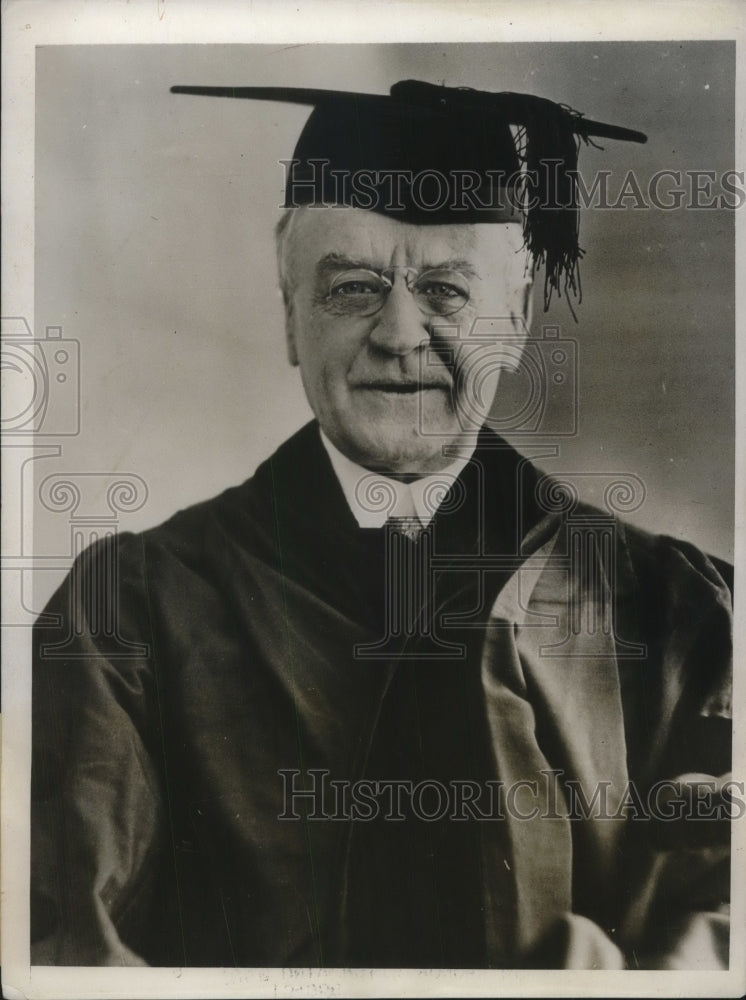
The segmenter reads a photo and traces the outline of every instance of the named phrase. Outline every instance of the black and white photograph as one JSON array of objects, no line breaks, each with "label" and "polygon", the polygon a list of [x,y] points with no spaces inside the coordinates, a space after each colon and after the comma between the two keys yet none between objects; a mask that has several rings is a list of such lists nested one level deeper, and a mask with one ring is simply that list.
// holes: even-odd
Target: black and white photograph
[{"label": "black and white photograph", "polygon": [[[742,17],[736,5],[717,7],[723,23],[675,23],[687,4],[652,4],[649,30],[576,16],[513,33],[513,4],[461,5],[412,4],[256,6],[201,37],[174,3],[131,4],[134,23],[147,6],[153,25],[138,34],[117,2],[107,31],[91,28],[105,4],[79,5],[81,24],[36,32],[33,1],[4,7],[6,25],[35,37],[22,49],[32,129],[9,154],[2,307],[3,447],[3,987],[8,997],[209,996],[622,995],[737,996],[744,990],[742,679],[736,678],[744,503],[737,430],[737,241],[746,194],[739,135]],[[398,10],[402,31],[375,28]],[[670,38],[653,13],[669,9]]]}]

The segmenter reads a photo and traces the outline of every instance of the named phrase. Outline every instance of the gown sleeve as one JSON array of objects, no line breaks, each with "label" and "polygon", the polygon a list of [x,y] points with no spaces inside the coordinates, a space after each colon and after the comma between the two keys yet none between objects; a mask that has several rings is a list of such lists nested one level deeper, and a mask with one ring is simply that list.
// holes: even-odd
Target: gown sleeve
[{"label": "gown sleeve", "polygon": [[649,760],[639,773],[653,817],[646,837],[640,823],[630,853],[637,871],[630,874],[630,901],[622,926],[630,968],[726,970],[729,964],[730,847],[732,818],[736,816],[744,788],[731,780],[732,704],[732,569],[725,562],[708,557],[687,542],[661,537],[654,552],[661,582],[656,596],[648,590],[645,602],[654,609],[660,638],[648,639],[652,649],[657,650],[660,666],[650,687],[657,692],[652,739],[644,741]]},{"label": "gown sleeve", "polygon": [[644,797],[647,819],[640,819],[631,811],[622,877],[625,901],[614,935],[624,952],[628,969],[695,970],[727,970],[729,966],[729,922],[731,820],[742,806],[743,786],[731,780],[732,700],[732,568],[719,560],[710,558],[688,543],[660,535],[651,546],[629,541],[634,557],[638,615],[648,622],[643,633],[648,653],[646,664],[634,678],[630,664],[627,693],[635,710],[626,730],[630,750],[638,759],[631,777]]},{"label": "gown sleeve", "polygon": [[31,962],[37,965],[145,965],[147,923],[156,871],[164,850],[165,814],[158,767],[158,695],[153,662],[153,643],[149,625],[141,538],[125,537],[98,541],[81,555],[34,630],[32,716],[33,734],[31,828]]},{"label": "gown sleeve", "polygon": [[[509,623],[550,611],[559,625],[556,637],[550,629],[517,628],[514,693],[530,699],[529,723],[511,735],[509,750],[517,746],[521,732],[538,740],[551,764],[589,793],[607,786],[609,809],[584,818],[581,810],[572,820],[571,890],[569,902],[522,958],[525,967],[727,970],[729,962],[730,819],[743,811],[743,785],[730,780],[732,604],[727,568],[684,542],[619,527],[615,564],[607,568],[608,593],[613,600],[614,628],[605,648],[601,629],[577,630],[569,656],[560,661],[543,655],[540,647],[571,633],[561,617],[575,601],[587,620],[596,623],[604,589],[578,586],[570,602],[549,563],[542,574],[538,561],[533,591],[519,591],[528,611],[504,590],[497,609]],[[540,884],[539,899],[545,894],[544,882],[529,873],[558,841],[559,825],[555,819],[538,832],[547,842],[529,856],[520,888],[523,898]],[[495,740],[499,743],[509,721],[505,697],[496,703]],[[506,650],[492,659],[494,672],[506,683]],[[530,824],[523,823],[518,838],[525,839]]]}]

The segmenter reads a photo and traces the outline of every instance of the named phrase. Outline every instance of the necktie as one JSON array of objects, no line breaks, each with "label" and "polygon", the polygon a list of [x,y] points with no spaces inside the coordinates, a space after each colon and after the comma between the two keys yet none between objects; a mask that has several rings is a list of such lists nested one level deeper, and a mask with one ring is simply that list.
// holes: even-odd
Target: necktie
[{"label": "necktie", "polygon": [[412,541],[417,541],[423,529],[423,525],[417,516],[393,516],[388,519],[386,523],[392,531],[396,532],[405,536]]}]

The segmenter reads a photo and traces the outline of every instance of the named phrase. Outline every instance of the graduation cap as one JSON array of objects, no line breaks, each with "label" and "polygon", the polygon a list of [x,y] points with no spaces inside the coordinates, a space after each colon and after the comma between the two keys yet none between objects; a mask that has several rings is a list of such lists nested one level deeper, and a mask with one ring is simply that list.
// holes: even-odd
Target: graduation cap
[{"label": "graduation cap", "polygon": [[544,301],[547,309],[553,291],[569,290],[579,297],[578,263],[583,254],[578,241],[579,226],[577,171],[579,144],[603,138],[644,143],[647,137],[640,132],[591,120],[567,106],[531,95],[446,87],[408,79],[391,86],[389,96],[306,88],[173,86],[172,93],[285,102],[314,106],[287,166],[285,206],[342,204],[367,209],[419,224],[513,221],[522,223],[525,245],[535,267],[545,266]]}]

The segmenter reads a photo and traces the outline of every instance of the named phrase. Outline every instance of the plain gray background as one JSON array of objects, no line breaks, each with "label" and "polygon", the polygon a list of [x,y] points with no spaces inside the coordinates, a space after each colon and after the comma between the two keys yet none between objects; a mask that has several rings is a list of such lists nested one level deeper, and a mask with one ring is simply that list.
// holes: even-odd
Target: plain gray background
[{"label": "plain gray background", "polygon": [[[599,169],[612,170],[608,186],[614,200],[630,168],[644,188],[657,170],[712,170],[719,175],[733,167],[735,48],[730,42],[583,43],[535,44],[229,46],[225,45],[57,46],[37,49],[35,334],[52,324],[80,342],[81,431],[63,442],[62,456],[36,461],[37,482],[54,472],[130,472],[147,482],[149,500],[138,512],[122,517],[120,528],[136,529],[160,522],[174,511],[246,478],[266,455],[310,417],[297,373],[286,363],[281,299],[277,290],[273,235],[284,188],[280,159],[289,158],[309,109],[272,103],[173,96],[171,84],[310,86],[384,92],[397,80],[411,78],[484,89],[525,91],[564,102],[592,117],[648,132],[647,146],[605,141],[605,150],[582,147],[579,168],[588,182]],[[559,440],[560,458],[542,463],[548,470],[636,474],[645,484],[647,499],[630,519],[650,529],[687,538],[713,554],[732,558],[734,435],[734,211],[635,209],[586,210],[581,219],[583,301],[575,324],[563,298],[545,316],[537,288],[533,332],[550,322],[578,344],[579,433]],[[67,516],[36,506],[37,554],[63,553],[68,542]],[[37,611],[62,572],[61,567],[35,577]]]}]

